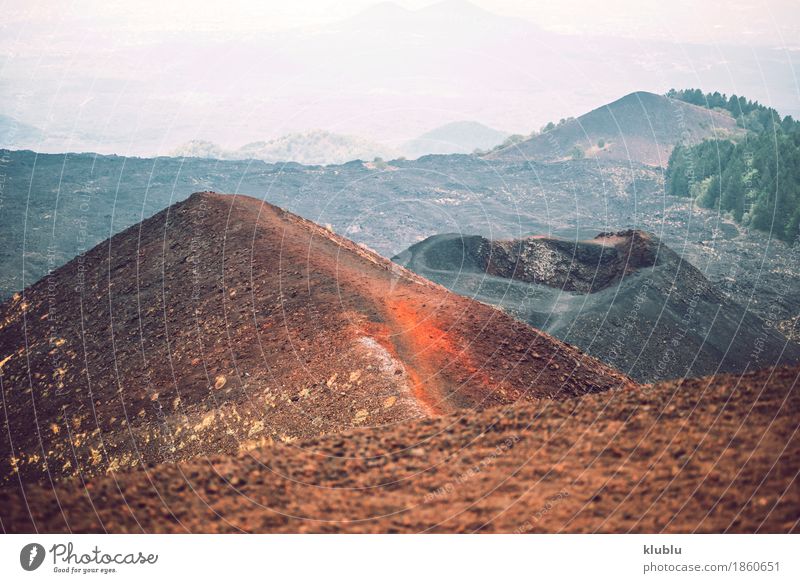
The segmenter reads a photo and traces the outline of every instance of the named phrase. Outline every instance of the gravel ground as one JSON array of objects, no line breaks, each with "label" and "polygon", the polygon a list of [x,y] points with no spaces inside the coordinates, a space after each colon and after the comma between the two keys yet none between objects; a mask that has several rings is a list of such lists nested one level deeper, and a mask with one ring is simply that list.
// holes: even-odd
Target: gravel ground
[{"label": "gravel ground", "polygon": [[798,417],[800,401],[797,385],[800,368],[761,371],[740,377],[725,376],[611,391],[564,401],[547,400],[400,424],[391,429],[358,429],[290,445],[278,444],[234,456],[215,456],[81,481],[74,480],[51,485],[27,484],[0,489],[0,516],[5,532],[622,532],[797,532],[800,505]]}]

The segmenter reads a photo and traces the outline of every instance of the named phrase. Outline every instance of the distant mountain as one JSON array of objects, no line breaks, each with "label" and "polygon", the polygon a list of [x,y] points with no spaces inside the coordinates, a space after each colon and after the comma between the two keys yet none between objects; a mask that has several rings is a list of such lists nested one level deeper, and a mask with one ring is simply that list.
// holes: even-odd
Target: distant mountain
[{"label": "distant mountain", "polygon": [[258,159],[268,162],[278,162],[291,161],[309,165],[339,164],[354,160],[371,160],[377,157],[393,157],[390,149],[373,142],[357,137],[317,130],[307,132],[290,134],[273,140],[250,143],[237,150],[236,154],[247,158]]},{"label": "distant mountain", "polygon": [[339,164],[354,160],[372,160],[377,157],[394,157],[395,153],[389,148],[358,137],[343,135],[321,130],[315,130],[306,132],[289,134],[272,140],[251,142],[235,150],[227,150],[212,142],[201,140],[193,140],[174,150],[171,156],[206,158],[226,160],[260,160],[271,163],[284,162],[294,162],[307,165],[318,165]]},{"label": "distant mountain", "polygon": [[402,155],[412,159],[431,154],[473,153],[476,149],[487,150],[503,142],[508,134],[473,121],[461,121],[447,124],[430,131],[406,143],[398,150],[362,138],[319,130],[288,134],[272,140],[251,142],[235,150],[226,149],[213,142],[205,140],[192,140],[172,151],[170,156],[204,158],[224,160],[261,160],[269,163],[294,162],[306,165],[321,165],[340,164],[355,160],[369,161],[375,158],[393,159]]},{"label": "distant mountain", "polygon": [[236,159],[231,157],[233,151],[226,150],[213,142],[205,140],[192,140],[172,151],[170,155],[177,157],[199,158],[210,159]]},{"label": "distant mountain", "polygon": [[411,159],[430,154],[467,154],[472,153],[476,150],[487,150],[500,144],[508,137],[507,133],[494,129],[475,121],[459,121],[446,124],[427,132],[415,139],[405,143],[402,148],[404,154]]},{"label": "distant mountain", "polygon": [[444,37],[467,38],[482,38],[476,35],[502,32],[513,35],[535,34],[550,35],[527,20],[500,15],[485,9],[466,0],[444,0],[416,9],[410,9],[390,1],[382,2],[368,7],[357,14],[335,24],[338,31],[357,32],[385,39],[387,34],[393,40],[425,35],[425,42],[440,42]]},{"label": "distant mountain", "polygon": [[460,294],[499,307],[525,321],[573,345],[642,382],[726,372],[737,373],[782,363],[800,362],[800,348],[767,326],[761,319],[720,295],[702,273],[651,234],[634,230],[600,235],[593,240],[576,242],[546,237],[533,237],[509,241],[493,241],[483,237],[447,234],[430,237],[393,258],[395,262]]},{"label": "distant mountain", "polygon": [[728,112],[712,110],[640,90],[574,119],[565,120],[528,139],[490,153],[486,158],[498,160],[529,160],[539,162],[548,162],[587,157],[608,160],[640,162],[647,165],[666,167],[672,150],[677,143],[693,144],[709,138],[729,138],[741,135],[745,132],[736,125],[735,119]]},{"label": "distant mountain", "polygon": [[33,146],[38,142],[43,139],[44,135],[42,131],[35,127],[24,123],[10,116],[0,114],[0,147],[7,148],[16,148]]}]

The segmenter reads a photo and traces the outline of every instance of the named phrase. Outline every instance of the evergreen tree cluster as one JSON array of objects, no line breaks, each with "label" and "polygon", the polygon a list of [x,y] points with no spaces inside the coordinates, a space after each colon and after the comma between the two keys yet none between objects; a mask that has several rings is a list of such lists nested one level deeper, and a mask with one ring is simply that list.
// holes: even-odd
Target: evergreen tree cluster
[{"label": "evergreen tree cluster", "polygon": [[757,101],[752,101],[734,94],[729,97],[725,94],[720,92],[704,93],[699,89],[688,89],[680,90],[670,89],[665,96],[705,108],[727,111],[735,118],[739,126],[751,131],[759,133],[770,127],[776,119],[780,120],[780,116],[776,110],[761,104]]},{"label": "evergreen tree cluster", "polygon": [[778,238],[788,242],[796,242],[800,225],[800,123],[787,116],[783,118],[773,109],[737,96],[727,97],[720,93],[704,94],[697,89],[679,91],[671,90],[668,96],[701,106],[723,109],[734,115],[740,124],[749,130],[742,139],[735,142],[728,140],[707,140],[693,146],[677,145],[671,154],[666,173],[666,190],[669,195],[693,197],[700,206],[727,213],[738,222],[753,228],[770,232]]}]

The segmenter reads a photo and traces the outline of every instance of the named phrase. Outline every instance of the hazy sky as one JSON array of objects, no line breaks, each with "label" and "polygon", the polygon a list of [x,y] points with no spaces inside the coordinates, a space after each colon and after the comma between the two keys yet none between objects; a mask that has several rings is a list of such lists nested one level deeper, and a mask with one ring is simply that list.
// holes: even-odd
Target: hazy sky
[{"label": "hazy sky", "polygon": [[[797,0],[668,0],[560,0],[556,1],[528,0],[474,0],[474,4],[499,14],[524,18],[548,30],[571,33],[606,34],[639,38],[656,38],[684,42],[725,43],[794,46],[800,48],[799,4]],[[67,26],[71,23],[99,24],[130,33],[164,30],[232,32],[281,29],[296,26],[315,26],[351,16],[381,1],[375,0],[301,0],[283,1],[225,0],[143,0],[121,2],[105,0],[82,0],[59,2],[52,0],[13,0],[1,2],[3,18],[7,25],[17,25],[21,22]],[[397,4],[413,10],[436,3],[429,0],[397,0]]]},{"label": "hazy sky", "polygon": [[[45,136],[24,145],[44,151],[84,150],[143,155],[166,153],[189,140],[209,140],[229,147],[315,129],[353,135],[394,146],[452,120],[474,120],[506,132],[527,133],[562,117],[579,115],[636,90],[662,93],[671,87],[694,87],[744,95],[800,116],[797,70],[800,66],[800,0],[739,1],[635,0],[578,1],[466,0],[399,0],[393,4],[368,0],[295,0],[289,1],[201,0],[75,1],[0,0],[0,115],[16,120],[16,136]],[[17,122],[34,128],[26,133]]]}]

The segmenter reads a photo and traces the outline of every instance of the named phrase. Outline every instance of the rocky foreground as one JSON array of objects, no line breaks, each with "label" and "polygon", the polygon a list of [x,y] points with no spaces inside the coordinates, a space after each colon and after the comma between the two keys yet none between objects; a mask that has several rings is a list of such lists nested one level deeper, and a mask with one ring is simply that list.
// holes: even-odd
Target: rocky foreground
[{"label": "rocky foreground", "polygon": [[653,532],[797,532],[800,508],[798,415],[800,402],[797,386],[800,367],[760,371],[739,377],[726,376],[616,390],[563,401],[546,400],[399,424],[391,428],[364,428],[290,444],[273,443],[233,456],[212,456],[85,480],[75,479],[53,485],[18,483],[0,491],[0,516],[5,532]]}]

